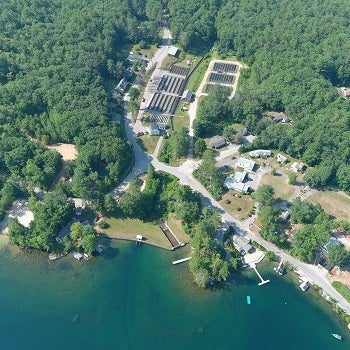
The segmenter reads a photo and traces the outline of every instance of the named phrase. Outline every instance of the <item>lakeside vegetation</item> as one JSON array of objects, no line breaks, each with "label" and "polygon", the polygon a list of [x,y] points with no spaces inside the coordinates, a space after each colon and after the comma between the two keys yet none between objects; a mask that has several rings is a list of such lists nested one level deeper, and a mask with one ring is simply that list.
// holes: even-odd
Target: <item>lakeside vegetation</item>
[{"label": "lakeside vegetation", "polygon": [[338,281],[334,281],[333,280],[332,285],[349,303],[350,301],[350,290],[347,286],[342,283]]}]

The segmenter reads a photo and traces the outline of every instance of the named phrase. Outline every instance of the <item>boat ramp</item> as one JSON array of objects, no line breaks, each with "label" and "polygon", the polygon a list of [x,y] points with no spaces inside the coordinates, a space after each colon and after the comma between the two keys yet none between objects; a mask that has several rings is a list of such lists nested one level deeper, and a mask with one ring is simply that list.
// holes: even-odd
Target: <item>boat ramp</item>
[{"label": "boat ramp", "polygon": [[172,250],[174,250],[180,247],[184,246],[184,244],[180,242],[180,241],[176,236],[170,229],[166,223],[165,222],[161,222],[157,224],[167,238],[172,246]]}]

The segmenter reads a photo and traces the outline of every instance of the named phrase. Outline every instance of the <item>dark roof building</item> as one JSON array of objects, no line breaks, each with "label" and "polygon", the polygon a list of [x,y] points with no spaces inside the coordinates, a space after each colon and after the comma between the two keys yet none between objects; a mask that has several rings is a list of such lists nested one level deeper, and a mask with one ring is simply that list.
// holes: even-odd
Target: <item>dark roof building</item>
[{"label": "dark roof building", "polygon": [[222,136],[214,136],[210,141],[210,147],[216,149],[220,148],[226,145],[226,141],[224,137]]}]

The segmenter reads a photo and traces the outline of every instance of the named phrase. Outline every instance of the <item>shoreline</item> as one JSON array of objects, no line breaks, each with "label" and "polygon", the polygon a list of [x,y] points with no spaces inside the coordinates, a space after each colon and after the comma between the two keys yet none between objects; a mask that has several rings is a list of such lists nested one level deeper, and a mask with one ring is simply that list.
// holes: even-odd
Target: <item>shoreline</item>
[{"label": "shoreline", "polygon": [[[135,244],[139,242],[136,239],[124,237],[111,237],[105,234],[101,235],[100,234],[100,238],[111,240],[117,240],[133,242],[135,243]],[[144,240],[142,240],[141,244],[143,244],[144,243],[157,248],[166,250],[167,251],[173,251],[177,249],[169,248],[165,247],[161,245],[159,245],[155,243]]]}]

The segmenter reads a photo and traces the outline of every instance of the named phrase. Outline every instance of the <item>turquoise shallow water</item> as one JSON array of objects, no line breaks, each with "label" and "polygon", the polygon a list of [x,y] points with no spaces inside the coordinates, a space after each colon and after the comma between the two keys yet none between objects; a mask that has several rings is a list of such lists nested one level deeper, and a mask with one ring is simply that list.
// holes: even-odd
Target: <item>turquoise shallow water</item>
[{"label": "turquoise shallow water", "polygon": [[[0,349],[150,349],[269,349],[323,349],[350,349],[350,332],[332,313],[327,305],[318,301],[308,293],[303,293],[285,278],[275,275],[268,265],[258,267],[263,276],[270,279],[271,283],[261,287],[257,285],[258,279],[250,270],[236,275],[234,281],[220,291],[205,291],[197,289],[193,284],[186,265],[171,266],[171,261],[186,255],[185,251],[168,252],[146,245],[139,247],[127,242],[114,242],[112,247],[105,251],[103,256],[81,264],[68,257],[55,262],[48,262],[47,255],[35,253],[29,254],[18,253],[8,250],[2,250],[0,256]],[[340,342],[330,336],[334,332],[344,335],[344,340]],[[246,295],[251,295],[252,305],[246,305]]]}]

